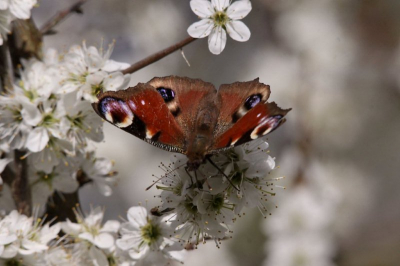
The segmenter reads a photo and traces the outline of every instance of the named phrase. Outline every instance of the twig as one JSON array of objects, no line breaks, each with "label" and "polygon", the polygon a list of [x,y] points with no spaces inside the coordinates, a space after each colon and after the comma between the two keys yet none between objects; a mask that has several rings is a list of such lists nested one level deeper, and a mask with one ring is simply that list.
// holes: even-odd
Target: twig
[{"label": "twig", "polygon": [[15,172],[15,176],[11,186],[13,199],[14,199],[17,209],[21,213],[30,216],[31,214],[31,193],[29,185],[28,176],[28,165],[26,159],[20,159],[25,154],[19,150],[15,150],[14,156]]},{"label": "twig", "polygon": [[40,31],[42,35],[52,34],[53,33],[53,29],[56,25],[62,21],[69,15],[72,13],[76,13],[80,14],[82,13],[81,6],[88,0],[80,0],[67,9],[61,11],[55,15],[47,22],[41,27]]},{"label": "twig", "polygon": [[124,74],[130,74],[135,72],[155,62],[180,49],[188,44],[192,42],[197,39],[191,37],[189,37],[171,46],[152,55],[148,57],[147,57],[140,61],[132,65],[126,69],[121,72]]},{"label": "twig", "polygon": [[11,62],[8,46],[8,45],[6,40],[5,39],[3,45],[0,46],[0,92],[5,92],[11,90],[13,81],[12,76],[13,78]]}]

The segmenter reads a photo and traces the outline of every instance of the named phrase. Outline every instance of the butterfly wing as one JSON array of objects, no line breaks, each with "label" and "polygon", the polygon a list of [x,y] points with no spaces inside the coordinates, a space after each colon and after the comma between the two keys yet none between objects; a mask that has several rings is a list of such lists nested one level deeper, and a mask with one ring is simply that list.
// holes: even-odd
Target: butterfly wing
[{"label": "butterfly wing", "polygon": [[92,104],[94,109],[102,118],[121,129],[145,141],[158,147],[169,151],[180,152],[182,153],[185,148],[185,136],[161,95],[155,88],[147,84],[139,83],[137,86],[128,88],[127,90],[105,92],[98,95],[98,102]]},{"label": "butterfly wing", "polygon": [[267,103],[270,93],[270,89],[268,85],[261,83],[257,79],[249,82],[238,82],[227,85],[221,85],[219,92],[221,100],[221,107],[215,134],[215,140],[209,152],[216,153],[221,149],[225,149],[239,145],[270,133],[285,121],[284,117],[291,109],[286,110],[279,108],[274,102]]}]

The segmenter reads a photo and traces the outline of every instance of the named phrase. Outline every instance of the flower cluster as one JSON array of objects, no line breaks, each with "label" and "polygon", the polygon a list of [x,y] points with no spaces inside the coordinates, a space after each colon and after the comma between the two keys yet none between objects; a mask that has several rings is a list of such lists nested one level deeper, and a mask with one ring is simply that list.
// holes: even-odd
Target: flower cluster
[{"label": "flower cluster", "polygon": [[[122,224],[115,220],[110,220],[102,224],[104,210],[98,207],[94,209],[85,217],[80,210],[75,210],[76,222],[68,221],[52,224],[48,223],[44,224],[42,219],[30,217],[20,214],[15,210],[0,220],[0,265],[120,265],[124,266],[135,265],[161,265],[169,260],[180,260],[178,252],[184,248],[178,242],[170,239],[173,234],[173,230],[167,222],[162,218],[150,215],[144,207],[138,206],[128,210],[128,221]],[[58,237],[61,229],[63,233],[63,238]]]},{"label": "flower cluster", "polygon": [[32,189],[33,203],[38,203],[42,205],[55,190],[67,193],[73,193],[78,187],[78,182],[94,181],[104,195],[111,195],[111,186],[114,181],[111,161],[103,158],[97,158],[92,147],[92,143],[101,141],[103,137],[102,120],[92,109],[91,104],[99,91],[114,90],[126,88],[129,81],[129,75],[124,75],[119,71],[129,65],[109,60],[114,44],[110,45],[105,52],[92,46],[88,48],[84,42],[82,46],[73,46],[67,53],[60,55],[54,50],[47,51],[43,61],[32,59],[23,62],[19,82],[15,84],[12,91],[0,97],[0,152],[5,154],[0,161],[0,172],[11,161],[10,156],[15,149],[23,153],[22,159],[28,160],[29,168],[29,178]]},{"label": "flower cluster", "polygon": [[177,155],[171,165],[164,167],[166,174],[156,188],[162,190],[161,196],[162,204],[159,209],[171,215],[170,220],[175,231],[176,237],[187,244],[197,244],[211,237],[219,245],[218,241],[224,238],[231,233],[230,227],[243,212],[244,207],[257,207],[265,217],[269,214],[267,203],[270,197],[275,195],[274,184],[279,178],[272,179],[268,178],[268,174],[275,166],[275,162],[267,152],[268,144],[262,139],[235,148],[211,157],[210,161],[203,165],[195,172],[185,171],[186,159]]},{"label": "flower cluster", "polygon": [[28,19],[30,16],[32,7],[37,3],[37,0],[27,0],[23,1],[17,0],[1,0],[0,3],[0,45],[2,45],[7,34],[10,33],[11,22],[16,19]]},{"label": "flower cluster", "polygon": [[50,223],[43,224],[43,220],[42,219],[24,216],[15,210],[0,220],[0,265],[20,265],[19,262],[22,262],[21,265],[39,265],[38,262],[47,259],[45,255],[52,245],[56,243],[56,239],[60,230],[60,224],[55,224],[50,227]]},{"label": "flower cluster", "polygon": [[220,54],[224,49],[227,41],[226,32],[233,39],[240,42],[244,42],[249,40],[251,34],[249,29],[243,22],[239,21],[248,15],[252,8],[250,0],[238,0],[231,4],[231,0],[211,0],[211,2],[207,0],[191,0],[190,5],[193,11],[201,20],[191,25],[187,30],[190,36],[197,38],[203,38],[208,36],[208,44],[210,52],[214,54]]}]

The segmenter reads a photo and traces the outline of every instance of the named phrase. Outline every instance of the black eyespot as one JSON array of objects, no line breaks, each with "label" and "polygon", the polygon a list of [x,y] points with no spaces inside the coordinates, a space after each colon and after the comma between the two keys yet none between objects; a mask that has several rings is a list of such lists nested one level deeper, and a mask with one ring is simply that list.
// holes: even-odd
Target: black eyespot
[{"label": "black eyespot", "polygon": [[162,87],[158,87],[160,88],[157,88],[157,90],[160,94],[166,103],[170,102],[171,101],[175,98],[175,92],[171,89]]},{"label": "black eyespot", "polygon": [[253,108],[261,101],[262,97],[262,95],[260,94],[256,94],[249,96],[246,100],[244,106],[247,110],[249,110]]}]

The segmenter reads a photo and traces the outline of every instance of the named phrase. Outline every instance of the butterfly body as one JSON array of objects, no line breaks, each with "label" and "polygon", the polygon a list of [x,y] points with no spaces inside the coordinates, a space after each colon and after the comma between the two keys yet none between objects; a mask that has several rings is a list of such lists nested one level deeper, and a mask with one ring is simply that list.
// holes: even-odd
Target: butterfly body
[{"label": "butterfly body", "polygon": [[166,150],[185,154],[188,158],[187,166],[190,171],[195,170],[203,163],[206,157],[252,140],[267,134],[275,129],[285,121],[284,117],[290,109],[284,110],[280,108],[274,103],[266,103],[270,93],[269,86],[260,83],[256,80],[248,82],[238,82],[227,85],[222,85],[218,92],[212,84],[196,79],[192,79],[173,76],[161,78],[155,78],[147,83],[140,83],[136,86],[122,91],[108,91],[98,95],[99,101],[93,104],[94,110],[105,120],[153,145]]}]

